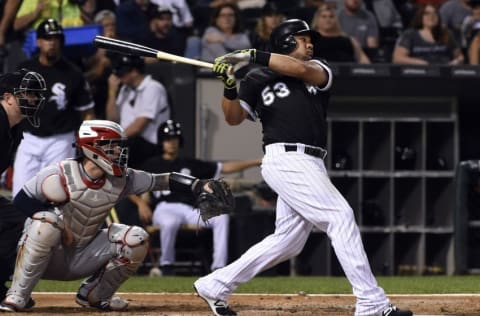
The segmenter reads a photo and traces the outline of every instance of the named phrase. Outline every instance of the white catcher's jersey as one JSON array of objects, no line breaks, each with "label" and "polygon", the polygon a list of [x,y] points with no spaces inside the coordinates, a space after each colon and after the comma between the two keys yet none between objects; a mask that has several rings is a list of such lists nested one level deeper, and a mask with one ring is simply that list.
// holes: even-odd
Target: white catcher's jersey
[{"label": "white catcher's jersey", "polygon": [[[126,177],[116,177],[108,175],[100,182],[91,182],[81,174],[81,165],[75,160],[65,160],[56,165],[50,166],[42,170],[24,186],[26,194],[43,202],[51,203],[61,211],[65,225],[70,228],[75,238],[75,247],[84,247],[95,237],[103,224],[111,209],[119,199],[132,193],[139,194],[150,190],[154,181],[151,174],[138,170],[128,169]],[[65,194],[63,200],[57,200],[62,196],[62,190]]]}]

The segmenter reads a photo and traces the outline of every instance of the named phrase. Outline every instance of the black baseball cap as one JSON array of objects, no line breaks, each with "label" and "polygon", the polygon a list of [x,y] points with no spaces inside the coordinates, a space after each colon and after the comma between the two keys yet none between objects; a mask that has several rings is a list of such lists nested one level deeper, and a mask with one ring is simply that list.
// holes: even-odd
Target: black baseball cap
[{"label": "black baseball cap", "polygon": [[133,55],[121,55],[114,58],[113,67],[113,73],[117,75],[117,76],[121,76],[130,71],[133,69],[136,69],[143,73],[144,72],[145,64],[144,59],[141,57]]},{"label": "black baseball cap", "polygon": [[13,95],[15,88],[16,90],[20,86],[25,75],[25,72],[15,71],[16,72],[6,73],[0,76],[0,96],[1,96],[5,93],[12,93]]}]

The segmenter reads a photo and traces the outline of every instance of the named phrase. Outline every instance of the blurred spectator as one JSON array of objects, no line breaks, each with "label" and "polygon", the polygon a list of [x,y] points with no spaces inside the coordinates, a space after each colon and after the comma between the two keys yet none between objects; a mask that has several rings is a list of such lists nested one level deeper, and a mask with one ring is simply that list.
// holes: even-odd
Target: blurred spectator
[{"label": "blurred spectator", "polygon": [[364,0],[365,5],[368,10],[374,14],[377,20],[378,24],[380,28],[393,28],[402,29],[403,27],[402,19],[394,4],[392,0]]},{"label": "blurred spectator", "polygon": [[[164,5],[152,7],[152,11],[149,14],[150,23],[149,21],[150,29],[149,36],[146,43],[147,46],[176,55],[183,56],[185,49],[185,44],[186,40],[183,33],[182,35],[172,23],[173,12],[170,7]],[[156,62],[157,58],[148,58],[146,62]]]},{"label": "blurred spectator", "polygon": [[395,0],[394,3],[400,15],[401,15],[403,28],[404,28],[410,25],[412,20],[415,15],[416,9],[417,4],[415,0]]},{"label": "blurred spectator", "polygon": [[241,30],[239,7],[233,4],[223,4],[216,8],[212,14],[210,26],[206,29],[202,39],[202,50],[201,54],[202,60],[208,61],[212,61],[217,57],[236,50],[249,48],[251,45],[247,34]]},{"label": "blurred spectator", "polygon": [[472,2],[472,16],[467,19],[463,27],[464,31],[464,35],[465,47],[467,47],[468,60],[469,64],[474,65],[480,64],[480,27],[480,1],[476,2]]},{"label": "blurred spectator", "polygon": [[140,44],[145,45],[148,39],[148,35],[150,31],[148,15],[154,5],[150,3],[150,0],[125,0],[118,5],[115,12],[116,16],[117,36],[121,39],[134,42]]},{"label": "blurred spectator", "polygon": [[[105,105],[107,101],[108,91],[108,78],[111,73],[111,60],[107,51],[104,49],[98,48],[95,54],[86,58],[84,63],[85,69],[85,76],[90,84],[92,94],[95,104],[95,116],[99,119],[105,119]],[[94,23],[102,25],[102,35],[111,38],[116,38],[116,18],[114,12],[107,10],[103,10],[95,14]]]},{"label": "blurred spectator", "polygon": [[285,19],[284,15],[280,12],[278,8],[274,2],[267,2],[262,9],[260,18],[258,19],[257,24],[254,31],[250,32],[250,40],[252,47],[261,50],[266,51],[270,51],[270,35],[273,29],[278,25]]},{"label": "blurred spectator", "polygon": [[172,11],[172,21],[174,26],[179,29],[189,29],[193,28],[194,20],[188,4],[185,0],[149,0],[154,4],[158,6],[169,7]]},{"label": "blurred spectator", "polygon": [[469,0],[448,0],[442,4],[439,10],[439,14],[442,22],[444,26],[445,26],[451,31],[456,42],[460,44],[462,40],[461,32],[461,28],[465,18],[471,15],[471,8],[469,5]]},{"label": "blurred spectator", "polygon": [[[16,64],[18,64],[15,57],[17,51],[21,51],[20,45],[20,41],[15,39],[17,34],[13,31],[13,23],[18,10],[22,1],[23,0],[5,0],[0,5],[0,15],[1,19],[0,24],[0,72],[6,73],[11,72],[15,69]],[[16,47],[14,47],[14,43],[17,43]],[[13,54],[9,54],[10,51]]]},{"label": "blurred spectator", "polygon": [[464,58],[459,46],[455,41],[451,34],[441,23],[439,15],[435,6],[431,5],[420,5],[415,17],[412,22],[412,28],[408,29],[402,33],[398,40],[393,53],[393,63],[400,64],[415,64],[419,65],[436,64],[446,64],[455,65],[463,63]]},{"label": "blurred spectator", "polygon": [[354,38],[343,33],[338,22],[334,9],[328,5],[324,4],[317,9],[311,24],[311,29],[316,31],[321,35],[316,39],[314,41],[314,57],[318,57],[324,59],[329,62],[357,62],[363,64],[369,64],[370,60],[363,50],[358,42]]},{"label": "blurred spectator", "polygon": [[478,23],[480,20],[480,0],[470,0],[469,5],[471,9],[471,14],[465,18],[462,24],[461,29],[461,45],[464,50],[469,46],[469,44],[473,37],[476,33],[476,29],[478,28]]},{"label": "blurred spectator", "polygon": [[52,18],[56,20],[64,27],[82,26],[84,23],[82,19],[81,11],[79,5],[83,1],[45,0],[30,0],[26,1],[23,1],[17,14],[14,24],[15,30],[24,31],[30,29],[36,29],[39,24],[45,19]]},{"label": "blurred spectator", "polygon": [[109,78],[108,84],[109,90],[106,108],[107,119],[117,122],[124,128],[130,149],[129,160],[129,165],[133,168],[139,168],[144,160],[156,153],[157,135],[157,130],[161,123],[170,118],[170,107],[168,101],[167,91],[163,85],[145,73],[145,63],[142,57],[128,55],[121,55],[113,60],[113,73]]},{"label": "blurred spectator", "polygon": [[364,1],[360,0],[345,0],[344,7],[339,10],[338,15],[338,19],[341,29],[348,35],[353,37],[358,41],[362,48],[378,48],[379,44],[379,32],[376,20],[373,14],[364,8],[362,6]]},{"label": "blurred spectator", "polygon": [[101,11],[107,10],[114,12],[116,8],[116,0],[73,0],[80,4],[80,7],[82,18],[85,24],[91,24],[95,23],[95,16]]},{"label": "blurred spectator", "polygon": [[84,119],[94,119],[94,106],[89,87],[82,73],[78,68],[62,55],[62,49],[65,38],[61,25],[55,19],[48,19],[39,24],[36,33],[39,54],[20,64],[18,68],[25,68],[40,73],[45,79],[47,90],[45,94],[46,102],[43,110],[40,115],[41,124],[39,128],[34,128],[26,124],[22,142],[18,149],[14,163],[13,186],[12,195],[16,195],[26,182],[30,179],[41,169],[61,160],[74,157],[75,149],[71,146],[75,139],[75,133]]}]

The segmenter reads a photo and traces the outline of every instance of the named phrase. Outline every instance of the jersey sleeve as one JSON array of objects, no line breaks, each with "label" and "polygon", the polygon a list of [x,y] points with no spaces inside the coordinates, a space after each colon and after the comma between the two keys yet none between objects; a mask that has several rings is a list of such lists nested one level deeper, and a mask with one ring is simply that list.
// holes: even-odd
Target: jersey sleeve
[{"label": "jersey sleeve", "polygon": [[249,119],[253,121],[257,119],[256,107],[257,105],[257,98],[259,94],[259,89],[262,87],[256,79],[255,70],[250,72],[242,79],[240,83],[239,96],[240,104],[245,111],[249,114]]},{"label": "jersey sleeve", "polygon": [[131,194],[141,194],[149,191],[152,187],[154,183],[154,178],[152,174],[144,171],[128,168],[127,171],[127,182],[124,190],[122,193],[122,197],[127,196]]},{"label": "jersey sleeve", "polygon": [[75,110],[80,111],[86,111],[94,108],[94,102],[92,97],[91,90],[89,84],[80,73],[76,82],[76,86],[74,87],[75,91],[75,97],[71,99],[76,101]]},{"label": "jersey sleeve", "polygon": [[319,64],[324,69],[328,76],[327,81],[323,86],[319,86],[318,89],[321,91],[327,91],[331,88],[333,79],[333,76],[332,71],[330,67],[326,61],[315,59],[313,59],[313,61]]}]

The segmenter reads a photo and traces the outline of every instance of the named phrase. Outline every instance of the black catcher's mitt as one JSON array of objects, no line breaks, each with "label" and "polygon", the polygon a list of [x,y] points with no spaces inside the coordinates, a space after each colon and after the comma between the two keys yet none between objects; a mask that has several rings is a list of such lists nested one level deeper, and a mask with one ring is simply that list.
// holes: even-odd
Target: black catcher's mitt
[{"label": "black catcher's mitt", "polygon": [[[207,222],[210,218],[224,214],[227,214],[233,212],[234,206],[234,198],[229,186],[225,181],[221,179],[218,180],[212,179],[200,180],[196,183],[194,190],[195,200],[195,206],[199,211],[201,217],[204,222]],[[208,189],[204,188],[207,183]]]}]

